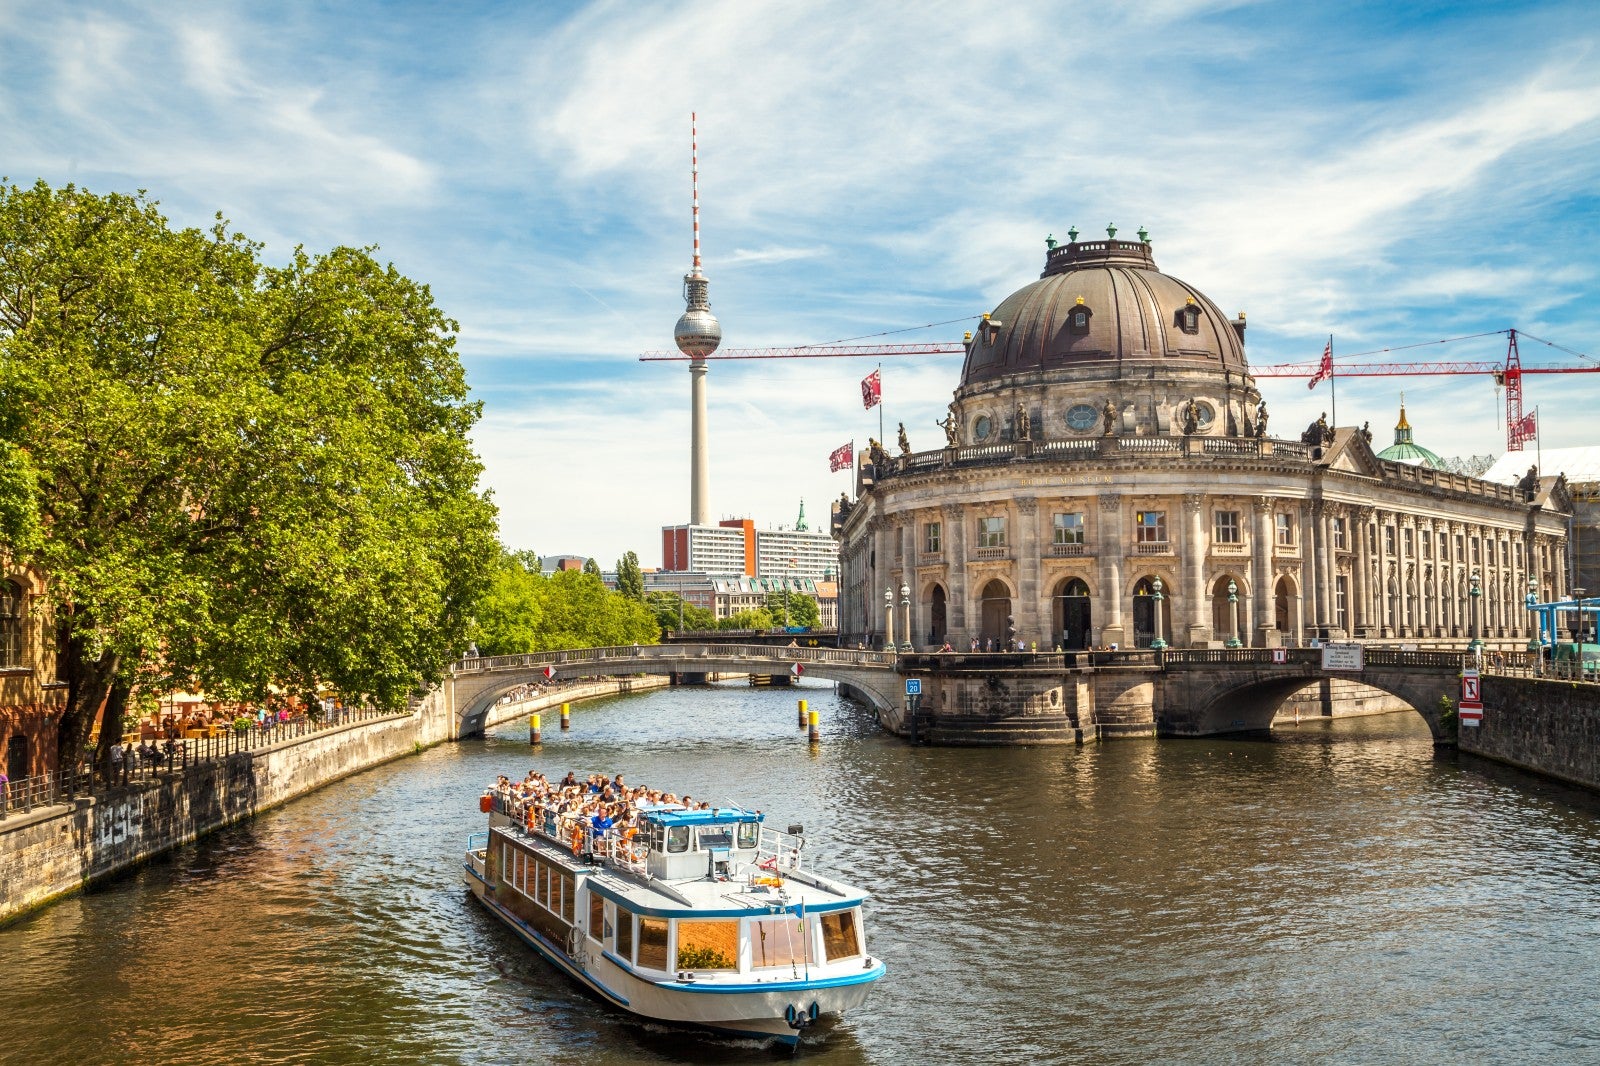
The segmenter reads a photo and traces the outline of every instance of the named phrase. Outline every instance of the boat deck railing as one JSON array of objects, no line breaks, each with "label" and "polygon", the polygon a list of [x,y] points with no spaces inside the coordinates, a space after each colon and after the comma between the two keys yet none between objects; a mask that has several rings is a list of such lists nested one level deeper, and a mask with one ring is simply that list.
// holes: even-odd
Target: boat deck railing
[{"label": "boat deck railing", "polygon": [[802,869],[803,838],[763,826],[760,831],[756,863],[758,867],[776,872]]}]

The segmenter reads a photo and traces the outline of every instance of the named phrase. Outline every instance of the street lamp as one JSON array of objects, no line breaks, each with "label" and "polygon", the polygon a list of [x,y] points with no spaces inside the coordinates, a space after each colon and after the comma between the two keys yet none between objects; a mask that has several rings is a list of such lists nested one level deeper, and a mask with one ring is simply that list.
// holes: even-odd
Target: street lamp
[{"label": "street lamp", "polygon": [[1166,641],[1162,638],[1162,621],[1163,583],[1158,575],[1153,581],[1152,586],[1153,591],[1155,636],[1150,646],[1154,650],[1163,650],[1168,646]]},{"label": "street lamp", "polygon": [[1480,572],[1474,568],[1470,575],[1470,587],[1469,591],[1472,627],[1472,638],[1469,643],[1469,650],[1476,656],[1481,654],[1483,643],[1480,637],[1480,617],[1481,605],[1480,600],[1482,593]]},{"label": "street lamp", "polygon": [[885,649],[892,652],[896,650],[893,634],[894,622],[894,594],[893,587],[885,588],[884,598],[885,606]]},{"label": "street lamp", "polygon": [[1243,645],[1239,637],[1238,599],[1236,581],[1230,577],[1227,588],[1232,630],[1232,634],[1224,645],[1229,648],[1238,648]]},{"label": "street lamp", "polygon": [[907,584],[902,584],[899,591],[903,613],[903,637],[900,647],[901,652],[909,653],[915,650],[910,636],[911,632],[910,607],[910,591]]}]

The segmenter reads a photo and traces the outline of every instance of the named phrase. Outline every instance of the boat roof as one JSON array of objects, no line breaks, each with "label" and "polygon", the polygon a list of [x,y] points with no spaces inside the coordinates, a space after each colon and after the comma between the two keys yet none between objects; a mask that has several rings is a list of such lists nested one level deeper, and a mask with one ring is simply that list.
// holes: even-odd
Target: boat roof
[{"label": "boat roof", "polygon": [[762,813],[735,807],[710,809],[688,809],[665,807],[653,809],[646,809],[641,812],[645,819],[653,823],[668,826],[685,826],[715,824],[729,824],[752,821],[759,822],[765,820]]}]

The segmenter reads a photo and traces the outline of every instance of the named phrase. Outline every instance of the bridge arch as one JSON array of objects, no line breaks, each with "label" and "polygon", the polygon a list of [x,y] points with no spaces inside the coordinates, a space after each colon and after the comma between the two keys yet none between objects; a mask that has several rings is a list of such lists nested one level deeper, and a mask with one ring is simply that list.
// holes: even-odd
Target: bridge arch
[{"label": "bridge arch", "polygon": [[1402,700],[1423,718],[1436,742],[1445,738],[1440,721],[1440,698],[1447,696],[1453,700],[1459,692],[1459,673],[1454,669],[1423,670],[1367,670],[1355,675],[1307,669],[1265,666],[1216,674],[1209,682],[1196,672],[1169,673],[1163,680],[1164,721],[1158,723],[1158,732],[1169,735],[1209,735],[1269,730],[1278,711],[1294,693],[1325,679],[1355,681]]}]

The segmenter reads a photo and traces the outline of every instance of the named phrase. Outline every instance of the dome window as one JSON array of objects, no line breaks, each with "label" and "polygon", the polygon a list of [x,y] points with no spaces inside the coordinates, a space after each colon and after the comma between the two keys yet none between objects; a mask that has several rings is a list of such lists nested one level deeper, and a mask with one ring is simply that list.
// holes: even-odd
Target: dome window
[{"label": "dome window", "polygon": [[1186,302],[1184,307],[1178,310],[1175,316],[1175,323],[1183,333],[1193,335],[1199,333],[1200,310],[1195,300],[1191,297]]},{"label": "dome window", "polygon": [[1071,333],[1080,335],[1088,333],[1093,311],[1086,305],[1083,297],[1079,296],[1068,317],[1068,326]]}]

